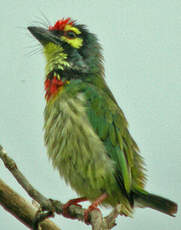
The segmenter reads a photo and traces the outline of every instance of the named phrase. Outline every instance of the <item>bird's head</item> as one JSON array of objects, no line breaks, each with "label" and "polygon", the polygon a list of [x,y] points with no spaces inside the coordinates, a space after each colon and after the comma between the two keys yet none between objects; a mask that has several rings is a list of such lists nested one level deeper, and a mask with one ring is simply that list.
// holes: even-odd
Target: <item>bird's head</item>
[{"label": "bird's head", "polygon": [[87,74],[102,74],[103,72],[102,61],[101,48],[95,35],[89,32],[84,25],[79,25],[74,21],[69,18],[63,19],[57,21],[54,25],[47,28],[35,27],[28,27],[28,29],[33,35],[41,44],[46,58],[46,77],[50,78],[56,74],[56,75],[67,80],[86,77]]}]

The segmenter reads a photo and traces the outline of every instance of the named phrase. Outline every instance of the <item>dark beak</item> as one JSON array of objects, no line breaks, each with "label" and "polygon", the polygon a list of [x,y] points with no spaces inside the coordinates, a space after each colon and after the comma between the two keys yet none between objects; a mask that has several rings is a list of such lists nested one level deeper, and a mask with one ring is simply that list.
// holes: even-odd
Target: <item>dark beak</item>
[{"label": "dark beak", "polygon": [[28,29],[31,33],[43,46],[50,42],[57,44],[60,43],[60,39],[55,36],[52,32],[53,31],[50,31],[46,29],[39,27],[30,26],[29,28],[28,26]]}]

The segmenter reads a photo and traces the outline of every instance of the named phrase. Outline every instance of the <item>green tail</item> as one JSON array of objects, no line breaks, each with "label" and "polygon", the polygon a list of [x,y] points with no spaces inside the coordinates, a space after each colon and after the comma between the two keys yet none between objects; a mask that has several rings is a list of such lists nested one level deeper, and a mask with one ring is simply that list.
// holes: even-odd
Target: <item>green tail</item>
[{"label": "green tail", "polygon": [[166,214],[174,217],[177,211],[177,204],[174,202],[170,200],[164,198],[147,192],[143,190],[141,191],[136,190],[136,191],[133,192],[133,196],[135,201],[139,203],[137,204],[140,205],[143,207],[149,207],[153,209],[157,210]]}]

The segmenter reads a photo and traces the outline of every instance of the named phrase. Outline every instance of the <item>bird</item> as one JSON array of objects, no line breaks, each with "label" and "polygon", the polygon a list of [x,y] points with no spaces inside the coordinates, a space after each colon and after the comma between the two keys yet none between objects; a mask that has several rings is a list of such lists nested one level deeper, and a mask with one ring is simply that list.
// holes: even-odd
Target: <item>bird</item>
[{"label": "bird", "polygon": [[78,203],[89,200],[91,204],[86,211],[85,217],[86,219],[89,213],[100,205],[114,208],[119,207],[119,215],[131,216],[135,207],[148,207],[156,210],[171,216],[175,216],[177,209],[177,204],[170,200],[149,192],[145,189],[146,177],[144,160],[136,143],[129,132],[127,119],[119,106],[108,85],[105,80],[104,65],[102,52],[102,48],[96,35],[90,32],[86,26],[77,22],[69,17],[57,20],[53,26],[43,27],[31,26],[27,27],[30,32],[40,43],[46,60],[44,85],[46,104],[44,112],[44,139],[47,150],[48,157],[51,159],[53,167],[57,169],[60,175],[71,188],[76,191],[79,197],[68,201],[65,205],[65,210],[72,204],[78,205]]}]

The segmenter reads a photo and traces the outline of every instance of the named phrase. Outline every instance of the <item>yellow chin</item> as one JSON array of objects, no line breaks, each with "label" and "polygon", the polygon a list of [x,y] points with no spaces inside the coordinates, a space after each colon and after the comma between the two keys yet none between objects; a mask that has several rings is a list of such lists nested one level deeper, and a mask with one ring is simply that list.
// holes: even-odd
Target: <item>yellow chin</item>
[{"label": "yellow chin", "polygon": [[64,53],[64,49],[62,47],[51,42],[47,44],[46,44],[43,49],[45,57],[46,57],[46,61],[47,63],[45,68],[46,74],[47,75],[52,71],[55,69],[59,69],[64,70],[64,67],[68,67],[70,66],[68,62],[66,61],[67,57],[67,55],[68,54]]}]

